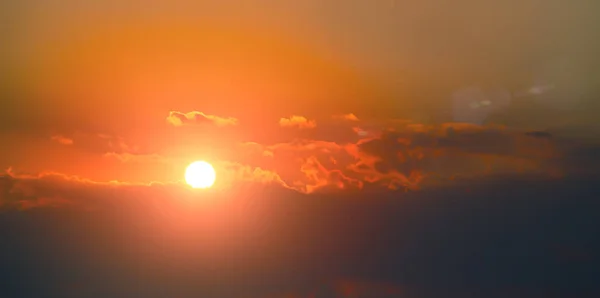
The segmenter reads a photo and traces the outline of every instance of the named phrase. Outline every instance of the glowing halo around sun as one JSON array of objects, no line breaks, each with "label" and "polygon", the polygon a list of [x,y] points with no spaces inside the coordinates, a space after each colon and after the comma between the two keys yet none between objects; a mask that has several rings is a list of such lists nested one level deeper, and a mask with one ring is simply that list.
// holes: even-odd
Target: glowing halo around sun
[{"label": "glowing halo around sun", "polygon": [[186,168],[185,175],[185,182],[193,188],[197,188],[202,189],[210,188],[214,183],[216,179],[216,173],[212,165],[207,162],[203,161],[197,161],[192,163]]}]

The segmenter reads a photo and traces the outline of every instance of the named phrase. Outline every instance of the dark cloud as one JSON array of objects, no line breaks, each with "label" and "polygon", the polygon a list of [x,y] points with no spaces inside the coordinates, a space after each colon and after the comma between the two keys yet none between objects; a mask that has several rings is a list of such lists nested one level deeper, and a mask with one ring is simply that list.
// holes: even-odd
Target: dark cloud
[{"label": "dark cloud", "polygon": [[550,159],[557,152],[554,145],[543,140],[524,137],[518,133],[499,128],[459,124],[446,124],[446,125],[426,127],[422,126],[408,125],[404,129],[387,131],[380,137],[358,143],[358,149],[355,153],[359,159],[358,165],[362,165],[362,169],[354,168],[359,172],[370,172],[377,179],[390,180],[401,186],[417,185],[422,182],[434,183],[460,176],[483,176],[491,174],[506,173],[518,174],[535,172],[547,175],[555,169]]},{"label": "dark cloud", "polygon": [[0,260],[2,264],[0,288],[4,297],[42,296],[63,297],[68,293],[80,297],[162,297],[166,296],[189,297],[492,297],[499,295],[536,297],[559,296],[595,297],[600,292],[595,282],[600,246],[596,236],[598,227],[597,178],[542,179],[538,177],[509,175],[463,180],[440,188],[411,192],[366,189],[360,192],[303,194],[277,186],[241,185],[230,192],[197,192],[175,185],[158,184],[142,185],[99,183],[56,174],[26,176],[13,173],[0,178],[3,210],[0,214]]},{"label": "dark cloud", "polygon": [[548,132],[542,131],[529,131],[531,132],[526,132],[525,134],[532,137],[541,138],[551,138],[552,136],[552,134]]}]

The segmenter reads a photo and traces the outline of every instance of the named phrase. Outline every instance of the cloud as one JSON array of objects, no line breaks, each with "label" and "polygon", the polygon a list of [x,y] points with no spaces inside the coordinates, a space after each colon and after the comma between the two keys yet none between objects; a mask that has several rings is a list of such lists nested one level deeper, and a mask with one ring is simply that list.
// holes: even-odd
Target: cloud
[{"label": "cloud", "polygon": [[551,138],[552,136],[552,134],[548,132],[544,131],[528,131],[530,132],[526,132],[525,134],[532,137],[541,138]]},{"label": "cloud", "polygon": [[239,147],[240,162],[251,164],[276,173],[286,185],[301,192],[308,193],[323,191],[347,191],[368,188],[385,188],[407,190],[415,190],[425,187],[449,183],[458,178],[468,179],[499,175],[527,175],[554,176],[566,170],[565,165],[558,161],[564,153],[554,139],[534,137],[519,131],[514,131],[499,127],[454,123],[435,125],[422,125],[405,122],[349,142],[343,143],[319,140],[301,139],[269,145],[263,145],[256,143],[245,143]]},{"label": "cloud", "polygon": [[74,148],[91,153],[102,154],[108,153],[123,154],[127,153],[132,154],[150,154],[146,149],[135,144],[123,137],[115,134],[82,131],[78,131],[73,133],[67,134],[55,135],[51,137],[51,140],[65,145],[72,145]]},{"label": "cloud", "polygon": [[415,186],[422,182],[433,183],[462,176],[469,177],[502,174],[513,174],[536,173],[542,175],[547,175],[555,170],[557,166],[551,160],[559,154],[553,143],[545,139],[534,138],[499,128],[459,124],[443,124],[445,125],[427,127],[410,125],[401,130],[389,131],[378,138],[359,143],[354,153],[362,160],[355,166],[356,170],[372,175],[374,180],[387,176],[395,184]]},{"label": "cloud", "polygon": [[333,115],[332,118],[336,120],[356,121],[359,121],[359,118],[352,113],[348,113],[350,114]]},{"label": "cloud", "polygon": [[[405,120],[391,120],[385,121],[326,121],[313,129],[305,130],[280,130],[289,136],[290,141],[267,143],[249,142],[223,143],[210,161],[217,167],[221,167],[219,171],[220,190],[241,182],[274,185],[306,194],[325,192],[348,192],[381,188],[406,191],[438,186],[450,183],[457,179],[474,179],[497,175],[521,175],[560,176],[584,164],[578,159],[570,157],[570,164],[563,155],[575,152],[576,148],[561,146],[562,139],[546,137],[537,132],[513,130],[499,126],[486,126],[464,123],[420,124]],[[77,146],[88,146],[90,150],[96,150],[102,157],[121,161],[124,167],[140,166],[160,163],[166,169],[176,169],[190,162],[190,154],[197,145],[189,145],[189,150],[162,150],[160,154],[139,147],[121,137],[103,134],[91,137],[75,136]],[[294,116],[283,121],[284,125],[304,127],[313,123],[304,117]],[[172,174],[178,178],[182,175]]]},{"label": "cloud", "polygon": [[301,129],[306,129],[315,128],[317,123],[313,120],[308,120],[306,117],[294,115],[288,118],[281,118],[279,121],[279,125],[282,127],[295,127]]},{"label": "cloud", "polygon": [[[390,190],[413,191],[444,186],[462,179],[475,180],[499,175],[557,177],[573,173],[594,173],[597,162],[588,162],[595,157],[596,147],[574,145],[570,143],[564,144],[560,138],[550,138],[526,131],[518,131],[496,126],[485,126],[461,123],[448,123],[436,125],[417,124],[406,121],[394,121],[377,125],[364,123],[372,133],[344,141],[330,141],[306,138],[270,144],[251,142],[239,143],[210,161],[217,168],[218,178],[214,190],[226,192],[241,185],[264,187],[276,187],[305,194],[332,193],[350,193],[375,190]],[[106,158],[110,158],[126,163],[135,163],[139,165],[159,163],[170,169],[175,169],[189,162],[187,153],[168,155],[147,152],[121,138],[108,135],[97,135],[90,139],[97,142],[87,144]],[[61,204],[56,196],[48,195],[39,204]],[[77,147],[88,143],[76,140]],[[175,179],[179,179],[181,175],[174,174]],[[39,176],[45,180],[48,176]]]},{"label": "cloud", "polygon": [[457,122],[465,122],[477,124],[481,124],[485,123],[489,116],[495,112],[504,109],[511,104],[512,96],[509,91],[504,89],[486,90],[476,86],[471,86],[457,91],[452,94],[453,114],[453,120]]},{"label": "cloud", "polygon": [[140,184],[133,184],[114,181],[110,182],[96,182],[88,179],[51,172],[36,174],[27,174],[15,173],[12,169],[8,169],[4,175],[0,175],[1,184],[0,195],[0,206],[5,208],[28,209],[47,207],[73,207],[86,209],[91,208],[104,207],[119,203],[115,201],[115,194],[139,194],[139,198],[150,195],[149,187],[157,188],[160,183]]},{"label": "cloud", "polygon": [[[35,174],[17,173],[10,167],[0,178],[0,207],[23,210],[28,209],[48,207],[67,207],[89,209],[110,207],[115,205],[142,204],[148,200],[187,200],[198,195],[182,181],[135,183],[116,181],[101,182],[70,175],[53,172],[46,172]],[[231,162],[213,163],[219,174],[218,179],[213,187],[216,192],[227,194],[236,193],[241,190],[250,191],[274,187],[286,191],[294,191],[276,173],[262,168]],[[149,162],[146,160],[136,160],[136,162]],[[211,194],[204,191],[204,195]]]},{"label": "cloud", "polygon": [[65,137],[61,135],[55,135],[51,137],[51,140],[63,145],[73,145],[74,142],[73,139]]},{"label": "cloud", "polygon": [[186,113],[179,112],[175,111],[171,111],[166,119],[167,123],[174,126],[192,125],[211,124],[221,127],[228,126],[237,125],[239,122],[237,118],[229,117],[222,117],[214,115],[209,115],[202,112],[194,111]]},{"label": "cloud", "polygon": [[286,189],[291,189],[291,187],[284,181],[281,178],[276,172],[259,167],[252,166],[234,162],[222,162],[215,165],[216,169],[219,173],[219,177],[218,186],[226,190],[232,188],[239,187],[240,184],[245,184],[274,185],[282,187]]},{"label": "cloud", "polygon": [[123,137],[113,135],[105,134],[97,134],[96,136],[102,140],[104,140],[109,150],[113,152],[122,153],[135,153],[140,151],[139,147],[128,144]]},{"label": "cloud", "polygon": [[247,148],[246,161],[274,172],[291,188],[303,193],[312,193],[316,191],[354,190],[362,188],[362,183],[359,179],[347,176],[342,165],[352,162],[353,158],[345,152],[344,146],[331,142],[311,140],[295,140],[295,141],[270,145],[244,144],[241,148]]},{"label": "cloud", "polygon": [[116,159],[117,160],[124,163],[132,162],[137,163],[141,163],[168,162],[169,160],[161,155],[155,154],[134,154],[125,152],[121,153],[112,152],[108,152],[103,155],[106,158]]}]

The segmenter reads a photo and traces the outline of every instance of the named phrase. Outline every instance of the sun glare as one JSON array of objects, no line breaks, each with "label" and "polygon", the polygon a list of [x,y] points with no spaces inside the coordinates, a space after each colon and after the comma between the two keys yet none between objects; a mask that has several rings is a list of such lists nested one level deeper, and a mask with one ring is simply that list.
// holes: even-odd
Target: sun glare
[{"label": "sun glare", "polygon": [[216,179],[216,173],[212,165],[207,162],[203,161],[197,161],[190,164],[186,169],[185,176],[185,182],[193,188],[202,188],[200,189],[210,188],[214,183]]}]

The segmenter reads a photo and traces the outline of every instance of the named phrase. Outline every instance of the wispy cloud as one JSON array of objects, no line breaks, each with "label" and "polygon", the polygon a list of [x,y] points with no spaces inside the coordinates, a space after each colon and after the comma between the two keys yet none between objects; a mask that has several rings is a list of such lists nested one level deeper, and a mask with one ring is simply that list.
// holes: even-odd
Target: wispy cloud
[{"label": "wispy cloud", "polygon": [[176,111],[171,111],[166,119],[167,123],[174,126],[193,125],[207,124],[207,123],[215,125],[220,127],[227,126],[237,125],[239,121],[237,118],[229,117],[221,117],[219,116],[206,114],[202,112],[194,111],[185,113]]},{"label": "wispy cloud", "polygon": [[63,145],[73,145],[74,142],[73,139],[65,137],[61,135],[53,135],[51,138],[51,140]]},{"label": "wispy cloud", "polygon": [[332,118],[338,120],[355,121],[359,121],[359,119],[356,115],[352,113],[349,113],[347,114],[333,115]]}]

